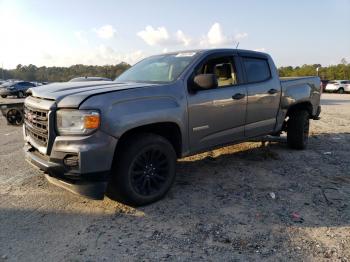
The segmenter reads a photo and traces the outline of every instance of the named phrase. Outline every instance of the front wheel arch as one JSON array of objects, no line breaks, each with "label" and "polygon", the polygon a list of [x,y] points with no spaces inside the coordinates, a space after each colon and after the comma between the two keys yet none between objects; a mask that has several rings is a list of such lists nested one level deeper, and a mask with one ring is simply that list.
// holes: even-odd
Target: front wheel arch
[{"label": "front wheel arch", "polygon": [[183,136],[179,125],[173,122],[160,122],[156,123],[150,124],[135,127],[126,131],[119,137],[114,156],[116,156],[120,149],[130,138],[142,133],[149,133],[158,135],[163,137],[169,141],[173,146],[177,156],[179,159],[182,155],[182,142]]}]

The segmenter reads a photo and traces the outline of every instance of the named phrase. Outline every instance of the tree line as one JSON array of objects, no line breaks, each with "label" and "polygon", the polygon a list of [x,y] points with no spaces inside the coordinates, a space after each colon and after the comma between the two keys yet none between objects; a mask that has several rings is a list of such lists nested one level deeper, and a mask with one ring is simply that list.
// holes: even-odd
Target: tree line
[{"label": "tree line", "polygon": [[116,65],[110,65],[98,66],[84,65],[80,64],[67,67],[45,67],[47,66],[38,67],[31,64],[27,65],[23,65],[19,64],[15,69],[8,70],[4,69],[3,72],[0,72],[0,78],[7,79],[18,79],[27,81],[48,82],[64,82],[76,77],[95,76],[104,77],[109,78],[113,80],[123,72],[131,66],[124,62],[122,62]]},{"label": "tree line", "polygon": [[[14,69],[6,70],[5,68],[0,74],[0,78],[7,79],[17,79],[29,81],[46,82],[64,82],[76,77],[87,76],[93,76],[106,77],[113,80],[131,66],[124,62],[122,62],[116,65],[94,66],[83,65],[79,64],[68,67],[38,67],[34,65],[19,65]],[[307,65],[293,67],[291,66],[281,67],[278,69],[280,77],[294,77],[319,75],[321,79],[333,80],[338,79],[350,79],[350,64],[343,58],[340,64],[324,67],[319,64]],[[316,72],[318,67],[318,73]]]},{"label": "tree line", "polygon": [[[340,64],[324,67],[320,64],[307,65],[292,67],[293,66],[281,67],[278,69],[280,77],[289,77],[310,76],[317,75],[323,80],[342,80],[342,79],[346,80],[350,79],[350,64],[344,59],[342,59]],[[318,73],[316,72],[318,67]]]}]

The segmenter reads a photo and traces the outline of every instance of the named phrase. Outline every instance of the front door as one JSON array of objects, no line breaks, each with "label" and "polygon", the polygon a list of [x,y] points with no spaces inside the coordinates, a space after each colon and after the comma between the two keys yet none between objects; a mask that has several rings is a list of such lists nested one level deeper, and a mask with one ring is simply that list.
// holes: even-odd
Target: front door
[{"label": "front door", "polygon": [[218,87],[213,89],[196,91],[195,93],[189,93],[188,98],[189,130],[190,147],[192,152],[200,151],[211,147],[228,143],[244,138],[244,127],[246,114],[247,98],[246,87],[239,85],[239,76],[235,64],[233,55],[225,56],[212,58],[202,62],[196,70],[195,74],[216,74],[218,81]]}]

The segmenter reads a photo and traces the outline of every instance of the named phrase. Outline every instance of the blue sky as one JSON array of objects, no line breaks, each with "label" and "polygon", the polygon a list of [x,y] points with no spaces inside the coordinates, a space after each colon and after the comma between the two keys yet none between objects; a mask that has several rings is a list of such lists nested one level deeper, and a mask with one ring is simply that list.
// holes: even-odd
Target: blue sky
[{"label": "blue sky", "polygon": [[137,1],[131,0],[118,2],[114,1],[63,0],[57,1],[34,0],[30,1],[8,0],[0,0],[0,62],[7,68],[14,68],[18,63],[54,66],[67,66],[78,63],[87,64],[113,64],[123,61],[134,63],[145,56],[175,50],[223,47],[234,47],[238,41],[240,48],[265,51],[272,55],[277,65],[296,65],[320,63],[326,65],[339,63],[342,57],[350,61],[350,0],[307,0],[281,1],[274,0],[218,1],[165,1]]}]

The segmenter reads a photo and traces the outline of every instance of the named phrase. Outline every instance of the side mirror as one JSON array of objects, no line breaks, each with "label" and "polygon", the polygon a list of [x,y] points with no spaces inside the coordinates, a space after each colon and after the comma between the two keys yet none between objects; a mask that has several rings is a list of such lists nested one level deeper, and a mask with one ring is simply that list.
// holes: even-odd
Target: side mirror
[{"label": "side mirror", "polygon": [[217,78],[215,74],[200,74],[196,76],[195,76],[193,81],[195,90],[204,90],[208,89],[217,88],[218,87],[218,83]]}]

